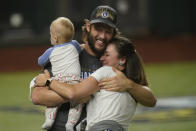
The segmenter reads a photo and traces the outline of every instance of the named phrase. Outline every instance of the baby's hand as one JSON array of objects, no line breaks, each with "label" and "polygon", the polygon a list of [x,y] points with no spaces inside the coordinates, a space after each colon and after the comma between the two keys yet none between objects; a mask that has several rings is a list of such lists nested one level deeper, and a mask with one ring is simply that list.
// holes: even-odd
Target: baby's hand
[{"label": "baby's hand", "polygon": [[80,44],[81,49],[84,49],[85,48],[85,44]]}]

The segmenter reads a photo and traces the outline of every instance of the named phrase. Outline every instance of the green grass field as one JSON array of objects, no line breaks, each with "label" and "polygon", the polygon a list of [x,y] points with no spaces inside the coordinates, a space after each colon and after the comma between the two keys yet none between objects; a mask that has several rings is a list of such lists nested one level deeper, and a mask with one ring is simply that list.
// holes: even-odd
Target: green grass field
[{"label": "green grass field", "polygon": [[[0,79],[1,83],[0,92],[0,131],[13,131],[11,130],[20,131],[37,131],[41,130],[41,124],[43,123],[44,119],[43,107],[33,105],[28,99],[29,91],[29,83],[32,78],[40,72],[38,71],[32,71],[34,72],[28,71],[30,72],[1,73],[0,74]],[[194,81],[196,77],[196,62],[188,62],[186,63],[181,63],[159,64],[149,64],[145,65],[147,76],[151,86],[150,86],[153,91],[158,98],[162,97],[179,96],[192,96],[196,95],[196,88],[194,88]],[[133,123],[130,127],[130,131],[183,131],[187,130],[188,131],[192,131],[196,129],[196,124],[195,126],[196,121],[177,121],[169,122],[171,121],[165,122],[155,122],[137,123]]]}]

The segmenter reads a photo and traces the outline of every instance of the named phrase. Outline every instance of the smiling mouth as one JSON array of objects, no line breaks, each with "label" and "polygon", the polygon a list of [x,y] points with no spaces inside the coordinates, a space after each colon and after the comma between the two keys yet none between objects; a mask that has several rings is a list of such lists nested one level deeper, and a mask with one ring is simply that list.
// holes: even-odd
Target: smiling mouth
[{"label": "smiling mouth", "polygon": [[97,39],[96,44],[102,47],[104,46],[104,42],[100,40],[98,40]]}]

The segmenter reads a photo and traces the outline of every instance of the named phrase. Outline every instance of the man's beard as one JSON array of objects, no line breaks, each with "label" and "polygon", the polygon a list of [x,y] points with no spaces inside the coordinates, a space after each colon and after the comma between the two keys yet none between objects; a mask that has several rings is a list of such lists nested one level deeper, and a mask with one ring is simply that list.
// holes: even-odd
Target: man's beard
[{"label": "man's beard", "polygon": [[[96,49],[95,44],[96,41],[90,33],[91,32],[87,32],[87,37],[88,43],[91,49],[98,57],[102,56],[106,48],[106,44],[105,47],[101,50]],[[108,43],[105,41],[107,40],[102,41],[104,42],[104,44]]]}]

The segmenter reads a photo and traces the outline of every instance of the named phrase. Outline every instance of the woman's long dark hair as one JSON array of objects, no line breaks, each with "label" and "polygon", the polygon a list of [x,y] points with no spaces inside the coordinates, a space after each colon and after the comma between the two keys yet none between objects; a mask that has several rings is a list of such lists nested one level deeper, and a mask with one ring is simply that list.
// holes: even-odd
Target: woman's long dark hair
[{"label": "woman's long dark hair", "polygon": [[127,38],[120,36],[115,36],[109,43],[109,44],[113,44],[115,46],[118,53],[118,57],[121,58],[126,58],[126,62],[123,66],[126,68],[123,71],[128,78],[139,84],[146,86],[148,86],[148,84],[144,70],[143,65],[142,59],[141,58],[137,53],[134,46],[131,41]]}]

